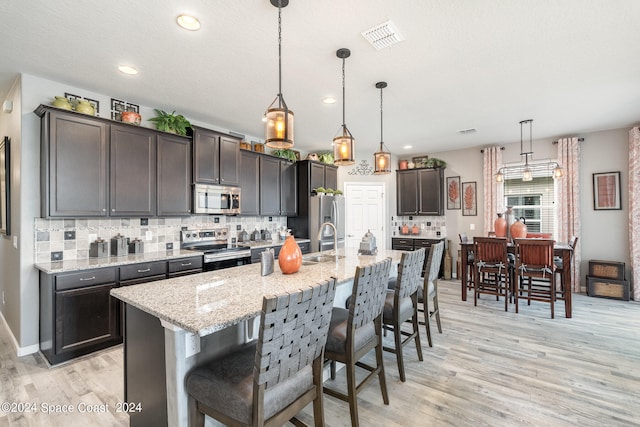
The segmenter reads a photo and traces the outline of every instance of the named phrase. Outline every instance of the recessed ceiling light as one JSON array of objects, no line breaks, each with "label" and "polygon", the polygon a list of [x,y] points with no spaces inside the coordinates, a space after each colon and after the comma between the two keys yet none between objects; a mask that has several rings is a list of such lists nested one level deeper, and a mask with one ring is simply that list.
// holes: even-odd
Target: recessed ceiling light
[{"label": "recessed ceiling light", "polygon": [[330,96],[323,98],[322,102],[326,104],[332,104],[336,103],[336,99],[337,98]]},{"label": "recessed ceiling light", "polygon": [[118,68],[119,71],[125,74],[131,75],[135,75],[138,74],[138,70],[135,68],[131,66],[125,65],[120,65]]},{"label": "recessed ceiling light", "polygon": [[197,18],[194,17],[189,15],[180,15],[177,19],[177,23],[183,28],[188,30],[195,31],[199,30],[201,26],[200,23]]},{"label": "recessed ceiling light", "polygon": [[412,149],[414,147],[411,145],[407,145],[403,146],[403,149],[408,150],[408,149]]}]

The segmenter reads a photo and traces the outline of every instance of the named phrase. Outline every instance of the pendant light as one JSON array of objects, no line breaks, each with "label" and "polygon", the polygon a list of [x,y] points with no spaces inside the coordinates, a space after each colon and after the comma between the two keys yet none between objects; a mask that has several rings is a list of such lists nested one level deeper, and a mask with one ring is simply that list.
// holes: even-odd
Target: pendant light
[{"label": "pendant light", "polygon": [[391,172],[390,165],[390,152],[384,150],[383,135],[383,89],[387,87],[387,82],[379,82],[374,86],[380,90],[380,116],[381,118],[380,123],[381,137],[380,146],[380,150],[374,153],[374,161],[375,167],[374,174],[377,175],[383,174],[387,174]]},{"label": "pendant light", "polygon": [[[532,146],[532,125],[533,119],[519,121],[521,130],[520,141],[521,150],[520,155],[525,155],[525,160],[524,164],[501,167],[498,171],[495,178],[498,183],[504,182],[506,174],[522,174],[522,181],[528,182],[533,180],[533,172],[542,173],[552,170],[551,175],[554,179],[564,177],[564,172],[561,166],[556,162],[550,161],[542,163],[538,162],[530,164],[528,159],[533,155]],[[525,151],[524,146],[524,132],[523,130],[525,125],[529,125],[529,146],[528,151]]]},{"label": "pendant light", "polygon": [[342,135],[338,136],[333,139],[334,155],[334,164],[338,166],[351,165],[355,163],[354,156],[354,144],[355,140],[345,124],[345,59],[350,56],[350,49],[342,48],[336,52],[337,57],[342,59],[342,84],[343,106],[343,120],[341,128]]},{"label": "pendant light", "polygon": [[271,4],[278,8],[278,65],[279,71],[278,82],[279,86],[278,93],[276,97],[265,113],[266,124],[265,127],[265,143],[267,147],[279,149],[290,148],[294,146],[294,114],[287,106],[282,94],[282,81],[281,48],[281,9],[289,4],[289,0],[270,0]]}]

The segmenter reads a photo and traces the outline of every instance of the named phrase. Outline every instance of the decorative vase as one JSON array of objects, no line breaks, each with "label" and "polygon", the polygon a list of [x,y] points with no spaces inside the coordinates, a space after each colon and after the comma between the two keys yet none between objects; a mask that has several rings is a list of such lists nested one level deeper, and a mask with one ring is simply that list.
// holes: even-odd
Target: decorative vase
[{"label": "decorative vase", "polygon": [[95,110],[93,106],[86,100],[79,100],[75,108],[76,111],[84,114],[91,115],[95,115]]},{"label": "decorative vase", "polygon": [[300,268],[302,264],[302,253],[300,248],[292,235],[286,236],[286,238],[278,257],[279,266],[283,274],[291,274],[297,272]]},{"label": "decorative vase", "polygon": [[59,96],[55,96],[55,98],[52,104],[55,107],[68,110],[72,110],[72,106],[69,100],[65,97]]},{"label": "decorative vase", "polygon": [[139,113],[131,111],[126,111],[121,113],[121,120],[123,123],[127,123],[135,125],[140,125],[141,123],[141,116]]},{"label": "decorative vase", "polygon": [[507,235],[507,220],[504,218],[502,213],[497,213],[498,218],[494,221],[494,228],[496,237],[506,237]]},{"label": "decorative vase", "polygon": [[400,160],[399,164],[399,168],[400,170],[404,170],[408,168],[408,161],[406,160]]},{"label": "decorative vase", "polygon": [[511,236],[513,239],[520,238],[526,238],[527,234],[527,228],[524,217],[521,217],[513,223],[510,230],[511,232]]}]

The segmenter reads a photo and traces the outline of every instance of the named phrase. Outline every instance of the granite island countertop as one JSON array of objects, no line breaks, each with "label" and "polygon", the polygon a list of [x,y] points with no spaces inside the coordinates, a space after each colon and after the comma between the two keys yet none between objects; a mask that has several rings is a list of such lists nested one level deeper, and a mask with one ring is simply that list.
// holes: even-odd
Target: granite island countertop
[{"label": "granite island countertop", "polygon": [[314,263],[304,263],[297,273],[286,275],[281,272],[276,260],[273,273],[267,276],[261,276],[261,264],[252,264],[119,288],[111,290],[111,295],[137,308],[173,325],[200,336],[205,336],[260,315],[263,296],[298,290],[301,286],[312,285],[335,276],[338,285],[349,282],[353,279],[356,267],[370,264],[391,257],[396,265],[400,260],[403,251],[385,250],[376,255],[366,256],[357,254],[358,248],[347,248],[338,250],[339,255],[345,256],[337,261]]},{"label": "granite island countertop", "polygon": [[47,274],[54,274],[66,272],[71,272],[98,268],[119,266],[123,265],[166,260],[185,258],[193,256],[202,256],[204,252],[192,250],[175,249],[167,251],[142,253],[138,254],[130,254],[122,256],[114,256],[95,258],[38,263],[34,264],[35,268]]},{"label": "granite island countertop", "polygon": [[[238,242],[236,246],[243,246],[248,247],[252,249],[266,248],[280,246],[284,245],[284,240],[261,240],[259,241],[248,241]],[[299,238],[295,238],[296,243],[303,243],[310,242],[310,239]]]}]

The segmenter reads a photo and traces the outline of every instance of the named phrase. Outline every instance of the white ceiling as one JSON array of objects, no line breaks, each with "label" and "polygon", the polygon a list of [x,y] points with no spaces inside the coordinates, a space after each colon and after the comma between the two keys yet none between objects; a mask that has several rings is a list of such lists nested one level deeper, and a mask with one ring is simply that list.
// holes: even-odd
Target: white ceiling
[{"label": "white ceiling", "polygon": [[[346,62],[346,122],[359,145],[376,149],[380,139],[379,91],[374,86],[377,81],[388,81],[384,94],[384,142],[393,153],[425,154],[472,146],[519,141],[519,120],[534,118],[534,140],[635,125],[640,122],[640,0],[292,0],[283,11],[283,91],[286,102],[296,115],[296,147],[304,151],[328,150],[342,123],[341,62],[335,51],[345,46],[353,52]],[[11,1],[0,1],[0,94],[3,98],[17,73],[24,72],[156,108],[178,111],[193,120],[214,124],[251,135],[263,136],[262,114],[277,94],[277,11],[268,0],[186,1],[158,0],[115,1],[95,0],[43,0]],[[360,32],[391,19],[406,40],[378,52],[364,40]],[[190,33],[176,26],[176,15],[187,12],[196,15],[202,23],[202,30]],[[134,64],[141,72],[135,77],[124,76],[115,69],[120,64]],[[338,103],[328,106],[320,101],[329,94],[338,97]],[[475,134],[459,135],[457,130],[476,128]],[[410,151],[402,150],[408,143],[415,147]]]}]

